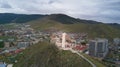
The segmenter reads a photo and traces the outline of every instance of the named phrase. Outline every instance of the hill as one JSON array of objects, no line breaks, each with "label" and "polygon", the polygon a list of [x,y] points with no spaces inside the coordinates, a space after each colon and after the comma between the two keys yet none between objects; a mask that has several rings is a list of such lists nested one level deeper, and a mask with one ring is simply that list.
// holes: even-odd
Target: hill
[{"label": "hill", "polygon": [[[92,67],[90,64],[76,54],[71,53],[70,51],[66,51],[60,50],[54,45],[50,45],[50,44],[45,42],[41,42],[41,43],[34,45],[27,49],[23,52],[23,56],[22,54],[18,59],[19,59],[18,62],[13,66],[16,67]],[[96,67],[99,67],[103,64],[99,64],[101,65]],[[96,63],[99,63],[97,60]]]},{"label": "hill", "polygon": [[35,14],[31,15],[22,14],[18,14],[6,13],[0,13],[0,24],[11,23],[24,23],[30,21],[35,20],[39,18],[39,19],[47,15],[39,15]]},{"label": "hill", "polygon": [[51,29],[60,30],[68,32],[83,32],[88,33],[88,34],[91,39],[91,37],[95,37],[110,38],[111,39],[115,37],[120,37],[120,30],[119,30],[120,28],[107,24],[105,24],[103,23],[90,20],[86,20],[76,19],[65,15],[59,14],[55,15],[57,14],[53,15],[50,15],[41,19],[34,20],[27,23],[29,24],[35,29],[42,30]]},{"label": "hill", "polygon": [[55,14],[47,15],[33,14],[28,15],[26,14],[19,14],[5,13],[0,13],[0,24],[11,23],[24,23],[34,20],[38,19],[47,18],[53,20],[58,21],[63,24],[70,24],[79,23],[81,21],[84,23],[91,23],[89,24],[93,23],[91,24],[96,24],[96,21],[88,20],[78,19],[68,16],[64,14]]},{"label": "hill", "polygon": [[62,14],[58,14],[44,15],[40,15],[34,14],[30,15],[22,14],[13,14],[7,13],[4,13],[0,14],[0,23],[13,23],[11,22],[18,23],[26,23],[31,25],[31,27],[35,28],[33,29],[42,30],[48,30],[46,29],[50,30],[48,29],[62,30],[68,32],[83,32],[88,33],[88,34],[90,38],[93,37],[111,38],[111,39],[116,37],[120,37],[120,24],[113,23],[109,24],[106,24],[104,23],[91,20],[87,20],[75,18],[71,17],[67,15]]},{"label": "hill", "polygon": [[117,29],[120,29],[120,24],[116,23],[109,23],[107,24]]}]

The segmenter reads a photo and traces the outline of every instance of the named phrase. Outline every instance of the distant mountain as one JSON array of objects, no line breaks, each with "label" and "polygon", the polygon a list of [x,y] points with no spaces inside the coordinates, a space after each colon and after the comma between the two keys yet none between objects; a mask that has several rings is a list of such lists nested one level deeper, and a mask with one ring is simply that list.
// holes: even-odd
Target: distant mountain
[{"label": "distant mountain", "polygon": [[11,23],[23,23],[27,22],[38,19],[38,18],[42,18],[43,17],[47,15],[37,15],[35,14],[31,15],[19,14],[5,13],[0,13],[0,24]]},{"label": "distant mountain", "polygon": [[64,24],[72,24],[81,22],[84,23],[97,24],[101,22],[98,22],[90,20],[77,19],[66,15],[64,14],[55,14],[47,15],[33,14],[29,15],[25,14],[19,14],[5,13],[0,13],[0,24],[9,23],[23,23],[28,22],[33,20],[45,18],[57,21]]},{"label": "distant mountain", "polygon": [[107,25],[109,25],[120,30],[120,24],[116,23],[107,23]]},{"label": "distant mountain", "polygon": [[78,23],[82,23],[95,24],[100,24],[102,22],[98,22],[91,20],[87,20],[75,18],[69,16],[64,14],[52,14],[50,15],[49,15],[45,17],[43,18],[45,18],[59,22],[63,24],[71,24]]},{"label": "distant mountain", "polygon": [[32,24],[30,25],[35,29],[43,30],[48,29],[62,30],[68,32],[84,32],[88,33],[88,34],[91,39],[91,37],[95,37],[110,38],[111,39],[115,37],[120,37],[120,28],[118,28],[109,24],[101,23],[103,22],[98,22],[90,20],[86,20],[73,18],[69,16],[61,14],[54,14],[47,16],[41,19],[42,18],[28,22],[28,24]]},{"label": "distant mountain", "polygon": [[85,32],[89,34],[89,37],[102,37],[109,38],[120,37],[120,24],[113,23],[109,24],[104,23],[91,20],[87,20],[75,18],[69,16],[64,14],[59,14],[43,15],[39,15],[35,14],[29,15],[22,14],[18,14],[2,13],[4,14],[0,14],[0,23],[13,23],[11,22],[18,23],[25,23],[29,24],[35,29],[44,30],[51,29],[62,30],[68,32]]}]

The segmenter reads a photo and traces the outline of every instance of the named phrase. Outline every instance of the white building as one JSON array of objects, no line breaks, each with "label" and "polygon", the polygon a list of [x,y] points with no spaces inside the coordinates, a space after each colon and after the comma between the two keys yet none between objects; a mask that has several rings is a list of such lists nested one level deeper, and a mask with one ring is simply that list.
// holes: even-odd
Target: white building
[{"label": "white building", "polygon": [[30,46],[30,42],[18,42],[17,47],[19,48],[23,48],[24,49]]},{"label": "white building", "polygon": [[89,55],[101,58],[105,57],[108,52],[108,40],[106,39],[97,39],[95,40],[91,40],[89,43]]},{"label": "white building", "polygon": [[7,67],[13,67],[13,64],[8,64]]},{"label": "white building", "polygon": [[65,48],[66,42],[66,33],[63,33],[62,36],[62,48]]},{"label": "white building", "polygon": [[117,45],[120,44],[120,38],[114,38],[113,40],[115,45],[116,43]]},{"label": "white building", "polygon": [[5,48],[9,48],[10,46],[10,42],[4,42],[4,46]]},{"label": "white building", "polygon": [[115,38],[113,39],[114,49],[118,51],[120,48],[120,38]]}]

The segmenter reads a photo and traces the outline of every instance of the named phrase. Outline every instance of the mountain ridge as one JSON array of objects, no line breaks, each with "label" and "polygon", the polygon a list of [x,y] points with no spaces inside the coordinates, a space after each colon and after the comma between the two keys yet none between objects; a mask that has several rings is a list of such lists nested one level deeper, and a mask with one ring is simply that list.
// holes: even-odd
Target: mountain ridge
[{"label": "mountain ridge", "polygon": [[[11,22],[11,20],[9,20],[10,18],[12,18],[12,19],[21,18],[23,17],[23,18],[25,17],[31,19],[32,20],[40,19],[41,17],[48,17],[52,19],[57,19],[57,18],[61,18],[64,19],[64,18],[69,18],[69,19],[72,19],[79,22],[79,21],[84,21],[85,22],[89,21],[91,24],[92,22],[98,22],[98,23],[102,23],[103,22],[93,21],[93,20],[85,20],[85,19],[75,18],[64,14],[46,14],[46,15],[42,15],[42,14],[14,14],[14,13],[0,13],[0,23],[4,23],[1,20],[5,20],[3,18],[5,18],[5,19],[7,18],[8,20],[9,20],[9,24]],[[31,16],[36,17],[33,19],[30,18]],[[21,22],[24,23],[24,22]],[[11,17],[11,16],[13,16]],[[30,17],[29,16],[30,16]],[[9,18],[9,19],[8,19]],[[27,21],[28,22],[28,21]],[[19,22],[18,22],[19,23]]]},{"label": "mountain ridge", "polygon": [[5,21],[7,22],[5,23],[10,23],[14,22],[15,23],[25,23],[30,24],[32,28],[39,30],[53,29],[66,31],[69,32],[84,32],[88,33],[90,37],[98,37],[109,38],[120,37],[120,24],[112,23],[111,24],[99,22],[91,20],[87,20],[75,18],[69,16],[64,14],[58,14],[42,15],[38,15],[34,14],[30,15],[20,14],[0,14],[0,23],[4,23],[2,21],[6,22]]},{"label": "mountain ridge", "polygon": [[[16,20],[16,23],[24,23],[34,20],[46,17],[52,19],[60,21],[62,21],[57,18],[65,19],[66,19],[66,18],[70,20],[71,18],[72,20],[73,21],[78,22],[82,21],[83,23],[96,24],[102,23],[104,22],[93,21],[95,20],[89,20],[77,18],[72,17],[65,14],[22,14],[8,13],[0,13],[0,24],[11,23],[15,22]],[[112,25],[113,24],[120,25],[120,24],[116,23],[104,23],[105,24]],[[67,24],[73,24],[73,22],[68,22],[67,20]],[[21,20],[25,20],[25,21],[19,21]],[[66,24],[65,20],[64,22],[62,20],[63,24],[65,21]],[[28,19],[26,20],[24,19]]]}]

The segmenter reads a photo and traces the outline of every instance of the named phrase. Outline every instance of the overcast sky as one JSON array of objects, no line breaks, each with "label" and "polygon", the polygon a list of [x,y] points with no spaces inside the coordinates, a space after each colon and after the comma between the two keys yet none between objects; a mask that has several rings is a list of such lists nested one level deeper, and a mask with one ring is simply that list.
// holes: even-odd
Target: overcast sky
[{"label": "overcast sky", "polygon": [[85,19],[92,20],[101,21],[107,23],[120,23],[120,0],[0,0],[0,13],[12,13],[29,14],[48,14],[61,13],[69,15],[73,17]]}]

